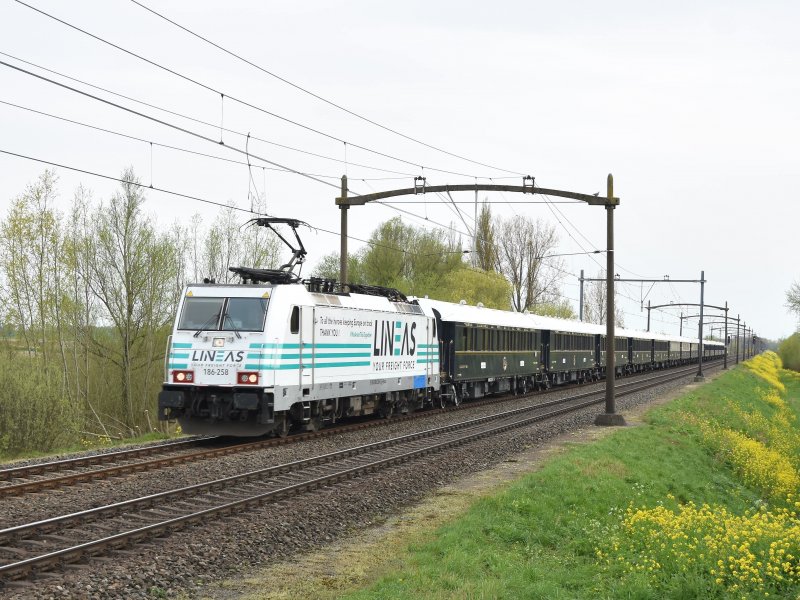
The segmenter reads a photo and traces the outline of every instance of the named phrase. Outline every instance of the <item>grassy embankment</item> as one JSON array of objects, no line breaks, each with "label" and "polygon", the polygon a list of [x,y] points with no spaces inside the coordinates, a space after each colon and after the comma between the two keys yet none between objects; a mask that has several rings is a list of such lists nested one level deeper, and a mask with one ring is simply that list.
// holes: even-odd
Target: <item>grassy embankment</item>
[{"label": "grassy embankment", "polygon": [[353,593],[347,598],[731,598],[798,597],[800,590],[800,475],[800,374],[782,370],[778,356],[770,352],[675,401],[649,412],[644,426],[621,429],[595,443],[572,448],[500,494],[477,502],[463,517],[439,529],[429,541],[408,547],[391,559],[395,568],[368,588]]}]

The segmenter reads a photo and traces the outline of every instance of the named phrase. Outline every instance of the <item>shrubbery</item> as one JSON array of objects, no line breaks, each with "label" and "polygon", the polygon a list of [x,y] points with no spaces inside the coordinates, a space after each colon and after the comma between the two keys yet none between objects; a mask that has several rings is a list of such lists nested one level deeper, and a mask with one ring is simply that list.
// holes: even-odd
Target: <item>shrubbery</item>
[{"label": "shrubbery", "polygon": [[780,344],[778,348],[778,353],[783,363],[784,368],[796,371],[800,371],[800,333],[795,333]]}]

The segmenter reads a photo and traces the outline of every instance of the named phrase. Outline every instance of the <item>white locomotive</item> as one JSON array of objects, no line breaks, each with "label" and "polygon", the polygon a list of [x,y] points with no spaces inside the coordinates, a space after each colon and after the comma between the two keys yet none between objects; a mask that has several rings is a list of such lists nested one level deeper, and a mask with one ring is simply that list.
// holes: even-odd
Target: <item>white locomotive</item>
[{"label": "white locomotive", "polygon": [[[244,283],[235,285],[206,282],[185,288],[165,360],[165,381],[159,397],[159,420],[177,419],[186,433],[249,436],[274,432],[283,437],[292,427],[313,430],[346,416],[377,414],[384,417],[413,410],[437,399],[440,383],[438,340],[435,320],[424,315],[421,308],[393,289],[351,285],[349,294],[334,293],[333,283],[315,279],[302,283],[292,270],[303,261],[306,253],[296,229],[302,222],[293,219],[259,218],[253,223],[272,229],[293,251],[292,260],[278,270],[232,268]],[[276,223],[288,224],[296,235],[296,248],[272,226]]]},{"label": "white locomotive", "polygon": [[159,397],[160,418],[177,418],[185,432],[224,435],[259,435],[272,431],[284,436],[292,425],[314,430],[344,416],[376,414],[386,417],[395,411],[408,412],[432,400],[439,388],[438,343],[435,320],[425,316],[418,305],[375,295],[326,293],[299,283],[228,285],[206,284],[188,286],[183,295],[175,328],[170,340],[164,388]]}]

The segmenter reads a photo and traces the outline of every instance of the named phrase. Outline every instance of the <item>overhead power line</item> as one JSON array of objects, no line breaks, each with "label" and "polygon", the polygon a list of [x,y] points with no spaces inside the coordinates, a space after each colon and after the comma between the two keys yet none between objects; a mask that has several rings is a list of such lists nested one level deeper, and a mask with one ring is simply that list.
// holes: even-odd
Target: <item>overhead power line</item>
[{"label": "overhead power line", "polygon": [[[68,90],[133,114],[209,142],[219,145],[217,141],[209,137],[127,107],[43,76],[0,60],[0,64]],[[292,168],[256,155],[230,145],[223,145],[223,147],[283,169],[330,187],[341,189],[338,185],[318,178]]]},{"label": "overhead power line", "polygon": [[[101,127],[87,123],[20,105],[0,99],[0,104],[2,104],[72,124],[90,129],[159,147],[207,158],[235,164],[247,166],[248,162],[218,156],[150,140],[118,131]],[[280,172],[292,173],[294,172],[283,168],[267,167],[260,165],[251,165],[257,168]],[[393,177],[389,178],[357,178],[362,181],[379,181],[405,179],[405,177]],[[307,173],[315,177],[334,179],[339,179],[340,175],[329,175],[313,173]]]},{"label": "overhead power line", "polygon": [[61,24],[155,67],[220,96],[222,100],[227,99],[285,122],[329,139],[379,156],[423,169],[466,177],[475,177],[475,175],[423,165],[416,161],[412,161],[385,153],[378,150],[350,142],[339,137],[283,116],[264,108],[226,93],[211,86],[116,44],[20,0],[14,0],[19,4],[28,8]]},{"label": "overhead power line", "polygon": [[[10,156],[44,164],[55,167],[129,185],[189,200],[212,205],[249,214],[256,214],[261,215],[266,214],[229,204],[171,190],[128,180],[60,163],[0,149],[0,153]],[[384,247],[408,254],[414,254],[400,248],[348,235],[349,239],[362,242],[371,245]],[[334,235],[339,236],[339,233],[319,227],[311,226],[313,229]]]},{"label": "overhead power line", "polygon": [[[0,51],[0,55],[7,57],[22,63],[86,86],[138,104],[218,130],[220,129],[219,124],[214,124],[181,112],[175,111],[93,84],[86,81],[23,59],[5,52]],[[246,139],[249,135],[250,139],[288,150],[323,159],[343,164],[345,160],[283,144],[267,139],[225,127],[221,127],[223,132],[233,134]],[[414,173],[404,172],[348,161],[349,166],[355,166],[377,171],[410,177],[415,177]]]},{"label": "overhead power line", "polygon": [[323,97],[253,62],[184,26],[136,0],[130,0],[136,5],[189,34],[260,71],[306,94],[365,122],[420,145],[447,155],[477,165],[496,170],[521,176],[526,174],[477,161],[430,144],[389,127]]},{"label": "overhead power line", "polygon": [[108,180],[129,184],[186,199],[213,205],[228,209],[231,209],[250,214],[260,214],[253,211],[207,199],[166,189],[134,182],[117,177],[104,174],[47,160],[0,149],[0,153],[11,156],[45,164],[56,167]]}]

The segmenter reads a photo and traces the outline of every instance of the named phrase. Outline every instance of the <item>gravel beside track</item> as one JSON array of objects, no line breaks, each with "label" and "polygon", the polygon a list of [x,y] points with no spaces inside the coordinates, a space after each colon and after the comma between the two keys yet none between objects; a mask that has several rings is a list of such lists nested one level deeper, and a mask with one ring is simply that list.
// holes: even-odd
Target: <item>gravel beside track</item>
[{"label": "gravel beside track", "polygon": [[[242,572],[246,567],[292,556],[377,521],[459,476],[491,467],[518,452],[560,433],[591,424],[601,407],[593,407],[547,422],[524,427],[365,477],[321,489],[303,496],[253,509],[242,515],[187,528],[166,537],[113,554],[110,558],[92,560],[88,565],[72,566],[62,573],[43,574],[34,582],[9,585],[0,589],[0,596],[14,598],[149,598],[182,593],[195,598],[206,583]],[[496,408],[490,405],[468,410],[433,415],[427,418],[286,445],[119,479],[4,500],[0,526],[4,528],[65,513],[65,506],[74,511],[170,489],[363,444],[492,413]],[[619,411],[648,401],[693,379],[687,374],[686,378],[616,400]],[[515,399],[503,402],[503,410],[531,403],[531,399]],[[544,397],[548,399],[576,394],[574,385]],[[579,390],[603,389],[603,383]]]}]

